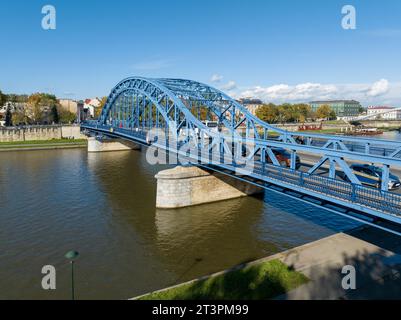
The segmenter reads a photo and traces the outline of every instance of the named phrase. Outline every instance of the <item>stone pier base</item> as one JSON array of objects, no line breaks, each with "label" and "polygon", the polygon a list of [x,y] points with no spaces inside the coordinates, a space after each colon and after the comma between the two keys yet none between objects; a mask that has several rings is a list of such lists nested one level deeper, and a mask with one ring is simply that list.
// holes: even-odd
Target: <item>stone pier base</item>
[{"label": "stone pier base", "polygon": [[165,209],[191,206],[225,200],[242,197],[263,192],[263,188],[257,187],[253,185],[219,173],[211,173],[195,166],[187,167],[178,166],[178,167],[160,172],[156,175],[157,183],[157,192],[156,207]]},{"label": "stone pier base", "polygon": [[103,152],[118,151],[122,151],[135,150],[140,149],[140,146],[134,143],[124,141],[117,139],[106,140],[102,140],[100,141],[93,137],[88,138],[88,152]]}]

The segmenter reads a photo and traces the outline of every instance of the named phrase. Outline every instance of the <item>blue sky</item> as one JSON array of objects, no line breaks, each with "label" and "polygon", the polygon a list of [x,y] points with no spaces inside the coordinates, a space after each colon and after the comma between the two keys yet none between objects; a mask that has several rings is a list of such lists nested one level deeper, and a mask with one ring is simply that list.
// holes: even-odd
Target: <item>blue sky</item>
[{"label": "blue sky", "polygon": [[[224,90],[235,97],[244,96],[255,96],[267,101],[282,102],[306,101],[327,98],[355,98],[366,104],[386,104],[401,105],[401,0],[376,1],[296,0],[269,1],[265,0],[186,0],[142,1],[48,0],[0,1],[0,89],[4,92],[29,93],[43,91],[55,93],[59,97],[79,98],[107,95],[116,83],[127,76],[138,75],[152,77],[174,77],[187,78],[211,84]],[[41,28],[42,7],[47,4],[53,4],[57,11],[57,30],[46,31]],[[342,7],[349,3],[356,8],[357,30],[345,30],[341,27]]]}]

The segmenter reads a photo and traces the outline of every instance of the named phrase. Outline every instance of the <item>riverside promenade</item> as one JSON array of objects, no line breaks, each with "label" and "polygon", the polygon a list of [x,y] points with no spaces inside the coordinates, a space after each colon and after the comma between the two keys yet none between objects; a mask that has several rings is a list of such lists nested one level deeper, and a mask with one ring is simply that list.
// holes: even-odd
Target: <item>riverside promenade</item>
[{"label": "riverside promenade", "polygon": [[[308,277],[311,281],[277,298],[279,299],[304,300],[308,299],[317,300],[358,299],[401,299],[401,237],[389,234],[374,228],[363,228],[353,231],[348,234],[340,233],[282,253],[277,255],[285,263]],[[342,286],[342,281],[346,274],[342,274],[343,266],[354,266],[356,273],[356,288],[345,290]]]},{"label": "riverside promenade", "polygon": [[[362,227],[346,233],[339,233],[286,251],[223,271],[154,292],[156,293],[205,280],[209,278],[221,276],[233,271],[274,260],[280,260],[292,269],[305,275],[310,281],[275,298],[277,300],[337,300],[360,299],[401,299],[401,237],[389,234],[377,229],[368,227]],[[342,287],[342,280],[347,274],[342,274],[343,266],[353,266],[355,270],[356,288],[347,290]],[[140,299],[148,294],[133,298],[133,300]]]}]

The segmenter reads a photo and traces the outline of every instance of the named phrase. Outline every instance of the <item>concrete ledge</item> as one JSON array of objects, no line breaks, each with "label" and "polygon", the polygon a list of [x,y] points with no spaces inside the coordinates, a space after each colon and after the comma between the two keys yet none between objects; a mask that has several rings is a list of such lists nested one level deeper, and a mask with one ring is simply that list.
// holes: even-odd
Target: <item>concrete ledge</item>
[{"label": "concrete ledge", "polygon": [[186,167],[178,167],[160,172],[156,175],[157,183],[157,192],[156,207],[163,209],[179,208],[232,199],[263,192],[263,188],[257,187],[253,185],[219,173],[212,173],[194,166]]},{"label": "concrete ledge", "polygon": [[102,140],[100,141],[93,137],[88,138],[88,152],[94,153],[97,152],[101,152],[122,151],[128,151],[133,150],[140,149],[140,146],[133,143],[131,143],[119,140],[118,139],[114,140]]}]

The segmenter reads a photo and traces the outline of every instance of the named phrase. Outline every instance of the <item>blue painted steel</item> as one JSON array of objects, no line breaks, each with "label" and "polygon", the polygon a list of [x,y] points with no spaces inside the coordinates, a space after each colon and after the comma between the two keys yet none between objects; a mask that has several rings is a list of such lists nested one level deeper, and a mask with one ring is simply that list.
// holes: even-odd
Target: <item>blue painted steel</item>
[{"label": "blue painted steel", "polygon": [[[305,193],[313,194],[322,199],[394,221],[401,222],[401,196],[387,192],[389,166],[401,166],[401,142],[350,137],[288,132],[266,123],[254,116],[243,106],[219,90],[195,81],[176,79],[150,79],[138,77],[133,77],[121,81],[111,92],[98,120],[82,124],[82,128],[101,134],[126,138],[140,143],[158,145],[158,141],[152,141],[149,135],[152,129],[158,128],[166,132],[167,144],[158,146],[186,157],[193,163],[212,158],[212,150],[218,148],[219,161],[213,163],[213,167],[233,171],[241,172],[241,153],[238,149],[234,152],[232,146],[237,143],[253,150],[246,155],[247,160],[252,160],[256,166],[252,172],[242,172],[245,175]],[[369,164],[373,163],[383,167],[382,191],[363,186],[348,165],[347,161],[361,161]],[[320,157],[308,174],[296,170],[297,152],[304,152]],[[284,168],[271,149],[282,148],[290,151],[290,168]],[[328,178],[316,174],[327,161],[330,161]],[[195,152],[195,156],[188,151],[182,152],[179,147],[187,143]],[[336,164],[341,172],[351,183],[337,179]],[[214,119],[217,123],[216,131],[208,127],[206,120]],[[227,154],[231,157],[227,163]]]}]

